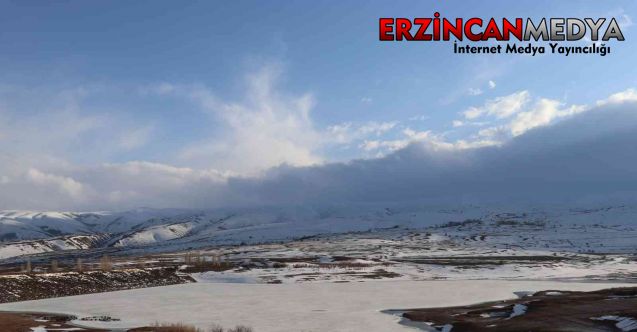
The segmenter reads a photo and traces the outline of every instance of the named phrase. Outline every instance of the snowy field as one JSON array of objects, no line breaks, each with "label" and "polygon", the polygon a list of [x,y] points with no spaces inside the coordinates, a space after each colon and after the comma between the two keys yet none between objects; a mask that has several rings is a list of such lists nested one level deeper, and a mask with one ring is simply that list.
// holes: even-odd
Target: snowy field
[{"label": "snowy field", "polygon": [[6,304],[0,305],[0,311],[16,311],[47,312],[71,314],[81,317],[107,315],[122,321],[108,322],[81,322],[85,327],[128,328],[148,325],[155,322],[186,322],[205,329],[214,323],[229,327],[241,324],[253,327],[256,332],[297,331],[365,331],[369,332],[408,331],[415,328],[397,324],[400,318],[384,313],[380,310],[393,309],[434,307],[462,305],[486,301],[514,298],[515,291],[562,290],[575,290],[586,291],[631,285],[612,283],[589,283],[538,281],[473,280],[469,281],[377,281],[338,283],[306,283],[271,285],[266,284],[198,283],[95,294]]},{"label": "snowy field", "polygon": [[479,223],[469,223],[464,225],[432,228],[422,230],[398,229],[320,236],[300,241],[294,241],[278,244],[217,248],[202,253],[219,255],[227,261],[250,266],[221,272],[209,272],[191,275],[199,282],[284,283],[350,281],[377,279],[408,280],[465,280],[474,279],[567,280],[571,281],[604,280],[622,281],[637,280],[637,260],[634,255],[637,233],[622,227],[578,227],[558,225],[501,225],[496,227]]}]

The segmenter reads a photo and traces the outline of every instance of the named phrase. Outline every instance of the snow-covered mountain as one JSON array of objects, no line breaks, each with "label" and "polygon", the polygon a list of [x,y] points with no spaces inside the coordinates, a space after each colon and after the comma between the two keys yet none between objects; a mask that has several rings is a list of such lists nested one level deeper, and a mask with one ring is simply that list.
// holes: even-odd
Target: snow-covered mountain
[{"label": "snow-covered mountain", "polygon": [[475,206],[450,207],[434,206],[377,205],[372,206],[366,205],[315,208],[307,207],[197,210],[169,209],[138,209],[122,212],[56,212],[0,211],[0,259],[51,251],[111,247],[123,249],[140,247],[158,250],[179,250],[221,244],[253,243],[288,240],[312,235],[397,227],[420,228],[470,220],[488,221],[494,224],[540,222],[580,225],[630,226],[637,225],[637,206],[606,206],[591,208],[490,208]]}]

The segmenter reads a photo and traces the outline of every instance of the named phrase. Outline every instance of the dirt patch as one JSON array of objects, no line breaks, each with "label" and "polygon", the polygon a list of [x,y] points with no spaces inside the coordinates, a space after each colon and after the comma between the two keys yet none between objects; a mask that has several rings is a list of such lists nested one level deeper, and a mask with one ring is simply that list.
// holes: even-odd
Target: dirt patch
[{"label": "dirt patch", "polygon": [[421,264],[457,266],[472,266],[495,265],[520,264],[556,263],[569,260],[568,258],[557,256],[450,256],[438,257],[432,256],[430,257],[409,257],[394,259],[394,261]]},{"label": "dirt patch", "polygon": [[[637,319],[637,287],[632,288],[620,288],[589,292],[544,291],[514,300],[491,302],[469,306],[441,308],[405,310],[403,317],[413,321],[426,322],[440,329],[446,325],[451,325],[454,332],[480,332],[484,331],[499,332],[514,332],[523,331],[546,332],[584,331],[591,332],[620,331],[615,324],[623,320],[625,324],[631,320]],[[634,327],[637,331],[637,320]]]}]

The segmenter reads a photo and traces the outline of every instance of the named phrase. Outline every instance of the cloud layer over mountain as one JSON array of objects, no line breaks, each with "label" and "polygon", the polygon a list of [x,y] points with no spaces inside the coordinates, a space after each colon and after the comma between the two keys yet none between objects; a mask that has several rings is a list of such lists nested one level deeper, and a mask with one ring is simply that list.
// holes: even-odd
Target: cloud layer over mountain
[{"label": "cloud layer over mountain", "polygon": [[[543,204],[633,201],[637,196],[637,99],[633,90],[628,90],[576,112],[560,115],[560,121],[535,126],[496,145],[465,147],[442,143],[437,139],[418,139],[383,157],[301,167],[282,165],[253,176],[233,176],[223,172],[172,166],[144,161],[83,166],[63,163],[28,163],[28,159],[5,154],[0,159],[4,174],[0,177],[0,209],[70,209],[74,210],[123,209],[142,206],[157,207],[186,207],[209,208],[228,206],[282,205],[306,204],[315,205],[337,205],[382,202],[418,202],[454,204]],[[501,114],[492,105],[474,117],[488,113]],[[546,115],[550,105],[540,112]]]}]

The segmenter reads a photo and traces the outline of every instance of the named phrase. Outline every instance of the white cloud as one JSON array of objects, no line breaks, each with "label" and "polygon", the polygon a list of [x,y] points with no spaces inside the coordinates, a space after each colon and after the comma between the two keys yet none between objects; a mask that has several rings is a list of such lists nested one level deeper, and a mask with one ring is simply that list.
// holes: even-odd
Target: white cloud
[{"label": "white cloud", "polygon": [[61,193],[69,196],[74,199],[81,199],[85,192],[84,185],[72,178],[53,174],[48,174],[40,171],[34,168],[30,168],[26,174],[26,179],[33,184],[40,186],[48,186],[57,190]]},{"label": "white cloud", "polygon": [[[218,194],[226,188],[230,175],[213,170],[198,170],[186,167],[176,167],[164,164],[137,161],[117,164],[104,164],[88,166],[70,165],[53,167],[49,170],[30,168],[18,176],[14,176],[9,181],[0,184],[0,209],[61,209],[84,210],[107,209],[126,209],[143,206],[154,207],[193,207],[218,206],[221,202],[228,203],[236,198],[228,192],[222,195]],[[233,177],[234,181],[239,181],[240,177]]]},{"label": "white cloud", "polygon": [[471,107],[463,113],[465,118],[470,120],[485,116],[494,116],[500,119],[509,117],[520,111],[529,100],[529,92],[524,90],[513,93],[513,94],[488,100],[486,102],[483,106],[477,107]]},{"label": "white cloud", "polygon": [[365,140],[359,147],[365,151],[370,152],[376,152],[375,157],[383,157],[390,153],[398,151],[405,148],[411,144],[418,143],[425,144],[434,150],[460,150],[501,144],[500,142],[488,139],[483,139],[469,140],[461,139],[454,141],[447,140],[444,135],[436,134],[430,130],[422,131],[415,130],[407,128],[402,131],[402,137],[398,139],[380,140]]},{"label": "white cloud", "polygon": [[341,144],[346,144],[365,139],[371,136],[379,136],[393,129],[398,125],[397,121],[378,122],[374,121],[370,121],[362,124],[355,124],[351,122],[347,122],[334,125],[327,127],[326,132],[326,141],[335,142]]},{"label": "white cloud", "polygon": [[628,89],[611,95],[607,98],[602,100],[597,101],[597,106],[602,106],[610,104],[620,104],[626,102],[633,102],[637,101],[637,90],[631,88]]},{"label": "white cloud", "polygon": [[[561,101],[545,98],[540,98],[531,103],[530,94],[526,91],[521,91],[508,96],[500,97],[487,101],[484,106],[471,108],[463,115],[468,119],[474,119],[480,117],[489,117],[494,118],[496,123],[486,128],[481,129],[474,135],[474,139],[488,138],[501,143],[513,137],[521,135],[534,128],[549,125],[560,119],[574,115],[591,109],[588,105],[566,105]],[[613,95],[607,99],[597,102],[598,107],[612,101],[619,102],[628,101],[635,97],[634,91],[628,91]],[[454,127],[469,125],[481,127],[489,122],[466,122],[459,120],[453,120]]]},{"label": "white cloud", "polygon": [[[368,151],[376,151],[381,153],[382,156],[382,150],[391,151],[395,151],[399,149],[404,148],[409,142],[405,140],[383,140],[385,141],[377,140],[365,140],[360,146],[363,150]],[[375,155],[379,156],[379,154]]]},{"label": "white cloud", "polygon": [[417,115],[410,118],[408,119],[411,121],[424,121],[428,119],[429,119],[429,117],[425,115]]},{"label": "white cloud", "polygon": [[509,133],[510,129],[506,126],[493,126],[495,127],[490,127],[478,130],[478,136],[480,137],[484,137],[491,138],[500,137]]},{"label": "white cloud", "polygon": [[[469,88],[467,92],[469,96],[476,96],[481,95],[485,92],[480,88]],[[496,83],[492,80],[487,81],[487,85],[488,89],[493,89],[496,87]]]},{"label": "white cloud", "polygon": [[318,153],[323,143],[321,133],[315,129],[310,116],[310,112],[316,102],[311,94],[296,96],[289,96],[282,93],[277,89],[277,82],[281,73],[279,68],[270,65],[247,77],[246,82],[246,94],[243,100],[236,102],[222,100],[207,88],[200,86],[179,86],[171,85],[171,89],[163,88],[169,95],[192,100],[213,117],[219,127],[214,134],[198,142],[186,146],[179,154],[180,163],[189,165],[247,174],[254,174],[265,169],[283,164],[298,166],[304,166],[321,163],[323,159]]},{"label": "white cloud", "polygon": [[556,100],[542,98],[536,102],[533,108],[527,111],[518,113],[514,119],[510,122],[509,127],[512,135],[516,136],[520,135],[529,130],[536,127],[548,125],[557,119],[576,114],[587,110],[588,107],[580,105],[573,105],[569,107],[564,107],[564,104]]},{"label": "white cloud", "polygon": [[484,92],[479,88],[469,88],[467,92],[470,96],[477,96],[482,94]]},{"label": "white cloud", "polygon": [[[566,105],[560,101],[544,98],[537,99],[533,103],[529,91],[521,91],[510,95],[489,100],[482,106],[469,109],[477,113],[473,114],[464,113],[466,118],[489,117],[495,118],[497,123],[485,128],[490,122],[483,122],[455,120],[451,123],[454,128],[468,126],[480,128],[471,136],[449,140],[445,134],[438,134],[431,131],[415,131],[409,128],[402,130],[402,137],[387,139],[380,139],[366,140],[358,146],[365,152],[375,152],[377,157],[402,149],[415,142],[424,142],[436,149],[460,150],[499,145],[534,128],[546,126],[554,123],[559,120],[592,109],[587,105]],[[633,100],[635,96],[634,91],[629,90],[613,95],[608,99],[597,104],[602,104],[610,100],[619,103]]]},{"label": "white cloud", "polygon": [[407,128],[402,131],[402,137],[398,139],[380,140],[366,140],[359,146],[365,151],[375,151],[378,153],[374,156],[381,156],[394,151],[404,148],[411,143],[414,142],[437,141],[431,131],[417,131]]},{"label": "white cloud", "polygon": [[371,99],[373,98],[368,97],[364,97],[362,98],[361,99],[361,103],[367,104],[371,104],[373,100]]}]

